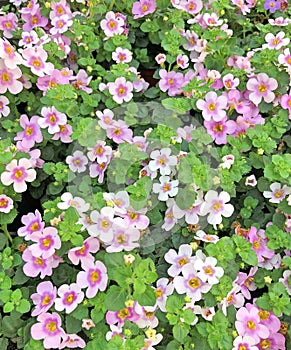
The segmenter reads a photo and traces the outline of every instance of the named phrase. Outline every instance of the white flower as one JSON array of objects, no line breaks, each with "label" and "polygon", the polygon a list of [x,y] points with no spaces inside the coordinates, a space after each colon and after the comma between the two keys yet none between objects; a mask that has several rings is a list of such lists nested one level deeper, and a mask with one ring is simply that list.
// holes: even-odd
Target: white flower
[{"label": "white flower", "polygon": [[257,185],[257,181],[255,175],[251,174],[253,175],[248,176],[246,179],[245,184],[246,186],[250,186],[255,187]]},{"label": "white flower", "polygon": [[223,191],[219,194],[215,191],[209,190],[205,196],[205,202],[201,204],[200,212],[202,216],[209,214],[207,218],[208,223],[212,225],[216,230],[218,224],[222,223],[222,216],[226,217],[230,217],[234,212],[234,208],[232,204],[225,204],[230,201],[230,196],[227,192]]},{"label": "white flower", "polygon": [[69,208],[70,207],[74,207],[78,212],[80,214],[85,212],[89,210],[90,204],[86,203],[85,200],[79,197],[73,197],[73,196],[70,192],[66,192],[61,196],[61,200],[64,201],[57,204],[57,205],[59,209],[65,210]]},{"label": "white flower", "polygon": [[150,156],[153,160],[149,162],[148,166],[151,171],[155,171],[160,170],[161,175],[169,175],[171,172],[171,167],[173,167],[178,164],[177,163],[177,157],[175,156],[170,156],[171,152],[171,148],[164,148],[160,150],[156,150],[152,152],[151,152]]},{"label": "white flower", "polygon": [[178,191],[178,187],[179,181],[177,180],[170,181],[170,177],[168,176],[161,176],[159,180],[160,180],[160,183],[154,183],[153,186],[153,192],[155,193],[159,193],[158,199],[162,201],[166,201],[169,197],[173,197],[177,195]]},{"label": "white flower", "polygon": [[291,188],[286,185],[284,185],[281,189],[281,184],[277,182],[273,183],[270,186],[271,191],[265,191],[264,190],[263,195],[266,199],[267,197],[271,203],[280,203],[285,197],[291,193]]},{"label": "white flower", "polygon": [[207,257],[204,261],[201,259],[197,259],[194,263],[194,268],[198,271],[197,275],[203,282],[207,282],[212,285],[215,284],[219,283],[219,279],[224,275],[224,271],[222,267],[216,267],[217,262],[216,258],[212,257]]}]

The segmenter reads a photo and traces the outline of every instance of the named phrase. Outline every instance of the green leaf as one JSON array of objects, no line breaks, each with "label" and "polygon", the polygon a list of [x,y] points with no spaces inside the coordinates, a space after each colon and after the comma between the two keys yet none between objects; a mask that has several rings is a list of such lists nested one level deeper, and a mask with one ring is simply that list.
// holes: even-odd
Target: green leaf
[{"label": "green leaf", "polygon": [[175,339],[180,342],[183,342],[184,338],[185,339],[189,332],[189,326],[186,325],[182,323],[183,324],[176,324],[173,328],[173,334]]},{"label": "green leaf", "polygon": [[113,311],[117,311],[125,307],[125,302],[127,299],[128,294],[126,290],[114,285],[109,288],[106,294],[105,301],[105,305],[107,309]]},{"label": "green leaf", "polygon": [[166,308],[167,312],[173,313],[177,313],[182,309],[184,305],[184,301],[182,297],[175,295],[170,295],[167,300],[166,303]]},{"label": "green leaf", "polygon": [[16,311],[17,311],[23,314],[29,311],[31,306],[28,300],[24,299],[23,298],[20,302],[20,304],[16,306]]},{"label": "green leaf", "polygon": [[66,318],[66,330],[68,334],[77,334],[82,328],[82,324],[81,320],[75,319],[77,318],[70,316],[72,315],[67,315]]},{"label": "green leaf", "polygon": [[162,101],[162,105],[167,109],[171,110],[176,113],[180,114],[184,114],[192,108],[191,104],[191,100],[187,98],[167,98],[163,100]]},{"label": "green leaf", "polygon": [[196,197],[196,193],[195,192],[190,190],[190,189],[186,187],[184,188],[179,188],[178,194],[176,195],[175,199],[176,203],[180,209],[185,210],[191,207],[195,201]]},{"label": "green leaf", "polygon": [[14,308],[14,303],[10,302],[8,302],[4,305],[3,310],[5,313],[10,313]]},{"label": "green leaf", "polygon": [[154,306],[156,302],[156,297],[154,289],[149,286],[147,286],[145,291],[142,294],[134,293],[132,297],[138,301],[140,305],[145,306]]}]

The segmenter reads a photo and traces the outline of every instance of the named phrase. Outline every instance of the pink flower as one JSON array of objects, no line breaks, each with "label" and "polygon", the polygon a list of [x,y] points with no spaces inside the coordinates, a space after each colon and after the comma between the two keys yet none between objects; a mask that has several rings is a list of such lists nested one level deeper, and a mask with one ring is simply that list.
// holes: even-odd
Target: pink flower
[{"label": "pink flower", "polygon": [[120,218],[116,218],[115,220],[114,218],[113,233],[113,238],[111,242],[108,244],[110,244],[106,249],[106,251],[110,253],[113,252],[119,252],[123,250],[128,251],[130,251],[140,246],[139,245],[136,241],[138,241],[140,237],[140,233],[139,230],[133,228],[127,227],[124,223],[124,219]]},{"label": "pink flower", "polygon": [[201,110],[202,110],[202,114],[203,118],[207,121],[211,121],[211,117],[216,122],[223,120],[226,116],[226,112],[224,109],[226,108],[227,104],[227,98],[224,96],[220,96],[218,97],[216,93],[211,91],[205,95],[205,100],[199,99],[196,104],[197,108]]},{"label": "pink flower", "polygon": [[5,36],[7,38],[12,38],[13,36],[11,33],[11,31],[13,31],[17,29],[17,25],[18,19],[15,13],[11,12],[10,11],[7,15],[1,16],[0,17],[0,30],[3,31],[3,36]]},{"label": "pink flower", "polygon": [[29,247],[30,251],[34,257],[42,257],[43,259],[47,259],[55,254],[55,250],[61,248],[61,241],[56,228],[52,227],[47,227],[43,229],[42,233],[37,236],[31,236],[31,240],[38,243],[33,244]]},{"label": "pink flower", "polygon": [[219,121],[214,121],[211,117],[210,121],[204,121],[204,126],[206,127],[207,133],[211,136],[215,143],[219,145],[223,144],[227,144],[227,135],[231,135],[235,133],[236,129],[236,123],[232,120],[227,120],[227,118],[223,118],[223,119]]},{"label": "pink flower", "polygon": [[46,74],[50,74],[53,70],[54,68],[52,63],[50,63],[46,62],[46,61],[48,57],[47,53],[43,48],[39,47],[35,48],[27,48],[23,50],[22,54],[25,60],[24,65],[30,68],[32,73],[40,77],[42,77]]},{"label": "pink flower", "polygon": [[201,204],[200,212],[203,216],[208,214],[207,220],[209,224],[211,224],[216,230],[216,226],[222,222],[222,216],[226,217],[230,217],[234,212],[234,208],[232,204],[225,204],[230,201],[230,197],[228,193],[223,191],[219,194],[215,191],[209,190],[205,196],[205,202]]},{"label": "pink flower", "polygon": [[203,15],[203,19],[207,26],[212,27],[217,26],[221,26],[223,24],[223,20],[220,20],[218,17],[216,13],[208,14],[210,13],[206,13]]},{"label": "pink flower", "polygon": [[84,329],[89,330],[94,327],[95,327],[95,326],[94,322],[90,319],[82,319],[82,328],[86,328]]},{"label": "pink flower", "polygon": [[9,101],[7,97],[5,96],[0,96],[0,119],[2,115],[3,116],[5,117],[9,115],[10,113],[10,109],[7,105],[9,104]]},{"label": "pink flower", "polygon": [[124,121],[119,119],[118,121],[113,121],[113,123],[107,127],[106,131],[107,135],[108,138],[113,140],[115,143],[132,142],[132,138],[133,132],[127,125]]},{"label": "pink flower", "polygon": [[89,77],[85,70],[81,69],[80,69],[77,74],[76,76],[73,80],[77,79],[75,80],[77,81],[73,81],[72,84],[77,90],[82,90],[88,93],[88,94],[92,93],[92,89],[88,87],[87,87],[92,79],[92,76]]},{"label": "pink flower", "polygon": [[126,214],[122,214],[122,218],[123,217],[125,221],[124,220],[125,225],[136,228],[142,230],[146,229],[148,226],[150,222],[149,218],[145,215],[148,209],[144,208],[139,210],[134,210],[133,208],[129,207],[128,206]]},{"label": "pink flower", "polygon": [[94,237],[98,237],[101,241],[107,244],[111,242],[113,238],[113,232],[112,230],[114,213],[114,209],[110,207],[103,207],[100,212],[100,213],[96,210],[92,211],[90,215],[91,220],[94,224],[87,228],[89,234]]},{"label": "pink flower", "polygon": [[51,22],[52,26],[51,30],[50,28],[50,33],[53,35],[62,34],[66,32],[72,25],[73,24],[73,20],[71,19],[70,18],[68,14],[65,14],[58,17],[57,16],[53,18]]},{"label": "pink flower", "polygon": [[58,267],[60,260],[54,256],[49,257],[48,259],[44,259],[40,257],[34,257],[31,252],[29,248],[26,248],[22,255],[22,259],[26,262],[23,267],[23,271],[27,276],[32,277],[36,277],[40,272],[40,278],[42,279],[46,276],[51,276],[52,274],[52,268]]},{"label": "pink flower", "polygon": [[290,71],[291,67],[291,57],[290,50],[291,49],[287,48],[283,51],[283,54],[280,54],[278,57],[278,62],[283,65],[287,67]]},{"label": "pink flower", "polygon": [[118,35],[122,34],[124,30],[123,25],[124,27],[125,22],[123,21],[125,20],[120,17],[117,18],[117,17],[115,13],[111,11],[110,11],[106,13],[105,19],[101,20],[100,25],[105,34],[108,38],[113,36],[117,34]]},{"label": "pink flower", "polygon": [[223,82],[224,87],[228,90],[235,89],[239,84],[239,80],[238,78],[234,78],[233,74],[231,74],[229,73],[224,76],[222,80]]},{"label": "pink flower", "polygon": [[62,338],[65,338],[65,333],[61,326],[62,321],[60,317],[57,313],[53,312],[52,314],[48,313],[43,313],[36,318],[39,323],[32,325],[31,330],[31,335],[33,339],[37,340],[44,339],[43,344],[44,348],[59,348]]},{"label": "pink flower", "polygon": [[194,257],[192,257],[192,249],[190,245],[186,244],[182,244],[179,248],[178,254],[174,249],[171,249],[166,253],[164,257],[165,261],[173,265],[168,269],[167,273],[171,276],[174,277],[178,275],[179,275],[182,270],[183,266],[189,263],[193,263],[194,261]]},{"label": "pink flower", "polygon": [[20,125],[24,130],[20,132],[19,131],[14,139],[15,140],[21,140],[21,146],[28,149],[32,148],[35,144],[35,143],[39,143],[43,141],[43,137],[40,128],[38,124],[39,116],[34,116],[29,120],[26,114],[23,115],[21,115],[20,120]]},{"label": "pink flower", "polygon": [[45,225],[43,221],[42,220],[40,212],[37,210],[35,210],[35,214],[31,213],[29,213],[26,215],[22,216],[21,221],[25,226],[18,229],[17,233],[19,237],[24,237],[25,240],[30,240],[32,235],[39,237]]},{"label": "pink flower", "polygon": [[278,50],[282,48],[283,46],[287,46],[289,44],[290,40],[289,38],[284,38],[285,34],[282,30],[281,32],[277,33],[275,37],[272,33],[268,33],[265,37],[265,39],[267,43],[262,46],[264,48],[274,49]]},{"label": "pink flower", "polygon": [[165,92],[168,91],[168,95],[170,96],[174,96],[181,93],[182,92],[181,87],[183,86],[184,82],[184,77],[182,73],[177,73],[174,71],[167,72],[165,69],[161,69],[159,72],[161,79],[159,82],[159,86],[161,90],[161,91]]},{"label": "pink flower", "polygon": [[117,47],[113,53],[112,54],[112,59],[117,63],[127,63],[131,62],[132,58],[132,52],[127,49],[123,49],[122,47]]},{"label": "pink flower", "polygon": [[87,155],[90,161],[95,161],[96,159],[97,163],[101,164],[111,158],[112,152],[112,148],[109,146],[107,146],[105,141],[100,141],[98,140],[96,144],[93,148],[88,148],[88,152]]},{"label": "pink flower", "polygon": [[133,18],[135,19],[143,17],[148,14],[149,14],[153,13],[156,9],[156,1],[154,0],[140,0],[138,1],[133,3],[132,12],[132,13],[134,16]]},{"label": "pink flower", "polygon": [[86,293],[86,298],[92,298],[96,295],[98,291],[105,291],[107,284],[108,279],[106,266],[102,262],[98,261],[94,262],[90,261],[85,268],[85,271],[82,271],[77,274],[77,285],[82,288],[87,288]]},{"label": "pink flower", "polygon": [[195,15],[199,13],[202,9],[203,8],[203,4],[201,0],[188,0],[184,2],[180,2],[183,4],[183,9],[189,13],[193,15]]},{"label": "pink flower", "polygon": [[75,310],[78,305],[82,302],[84,298],[84,294],[81,290],[81,288],[75,283],[70,284],[72,285],[65,284],[58,288],[58,296],[61,298],[56,298],[55,301],[55,308],[57,311],[61,311],[66,310],[64,311],[68,314]]},{"label": "pink flower", "polygon": [[31,298],[36,307],[31,314],[31,316],[35,316],[39,315],[48,311],[49,309],[53,304],[56,297],[57,289],[50,281],[46,281],[38,284],[37,289],[37,293],[31,294]]},{"label": "pink flower", "polygon": [[62,194],[61,199],[63,202],[58,203],[57,205],[59,209],[65,210],[69,208],[70,207],[74,207],[78,212],[80,214],[84,212],[88,211],[90,205],[87,203],[86,203],[84,199],[80,197],[73,197],[73,196],[70,192],[66,192]]},{"label": "pink flower", "polygon": [[267,327],[260,323],[260,318],[258,314],[257,307],[252,306],[249,310],[245,307],[240,308],[237,312],[236,317],[237,321],[235,321],[235,326],[240,336],[248,336],[254,338],[254,344],[256,344],[262,339],[266,339],[270,333]]},{"label": "pink flower", "polygon": [[4,194],[0,194],[0,212],[4,213],[8,213],[12,210],[14,206],[13,204],[13,200],[9,197]]},{"label": "pink flower", "polygon": [[100,245],[99,240],[93,237],[89,237],[84,241],[82,246],[73,248],[68,251],[68,257],[73,264],[78,265],[80,261],[81,263],[81,267],[84,269],[91,261],[94,262],[94,258],[92,254],[89,253],[96,253],[99,249]]},{"label": "pink flower", "polygon": [[277,81],[273,78],[270,78],[267,74],[263,73],[259,73],[256,77],[252,78],[249,79],[247,83],[247,88],[250,92],[249,98],[256,106],[261,102],[262,98],[263,98],[266,103],[270,103],[275,100],[275,95],[272,91],[277,89],[278,85]]},{"label": "pink flower", "polygon": [[86,343],[85,342],[82,338],[75,334],[66,334],[62,343],[60,344],[59,349],[70,348],[84,348],[86,347]]},{"label": "pink flower", "polygon": [[13,184],[13,189],[14,187],[15,192],[20,193],[27,191],[27,186],[26,182],[33,182],[36,178],[36,172],[34,169],[30,169],[32,166],[31,162],[26,158],[22,158],[18,161],[14,159],[6,166],[6,170],[1,175],[1,179],[2,183],[6,186]]},{"label": "pink flower", "polygon": [[13,69],[17,68],[17,66],[23,63],[23,60],[20,54],[16,52],[15,51],[14,47],[10,44],[8,40],[4,40],[0,38],[0,57],[3,58],[5,64],[8,69]]},{"label": "pink flower", "polygon": [[10,93],[11,93],[15,95],[21,92],[23,88],[23,84],[19,81],[16,79],[19,79],[22,75],[22,74],[21,70],[17,67],[14,69],[8,69],[5,64],[3,59],[0,59],[0,94],[4,94],[8,89]]},{"label": "pink flower", "polygon": [[239,285],[241,291],[243,295],[246,299],[250,299],[251,298],[251,294],[250,291],[254,291],[258,288],[257,287],[254,281],[254,276],[258,269],[258,267],[254,267],[250,269],[249,274],[247,274],[243,272],[239,272],[237,277],[235,281],[234,282],[235,285]]},{"label": "pink flower", "polygon": [[132,83],[127,81],[124,77],[120,77],[115,80],[115,82],[109,82],[108,85],[109,89],[109,93],[113,96],[113,100],[117,103],[120,104],[124,102],[128,102],[132,99],[133,95],[132,92],[133,88],[133,84]]},{"label": "pink flower", "polygon": [[[288,94],[290,95],[285,94],[281,96],[281,105],[283,109],[287,109],[289,113],[289,119],[291,119],[291,93]],[[290,62],[291,60],[291,55],[290,57]],[[1,114],[1,109],[0,112]]]},{"label": "pink flower", "polygon": [[139,315],[134,311],[136,310],[132,307],[126,307],[118,311],[107,311],[106,316],[106,321],[109,325],[113,325],[117,323],[117,324],[119,328],[123,327],[125,320],[128,320],[132,322],[136,322],[139,318]]},{"label": "pink flower", "polygon": [[39,118],[38,123],[41,128],[47,128],[48,126],[48,130],[49,134],[54,134],[60,131],[60,125],[62,125],[66,124],[67,120],[67,116],[63,113],[59,112],[54,106],[50,107],[43,107],[41,110],[41,114],[44,118]]},{"label": "pink flower", "polygon": [[25,23],[24,23],[22,28],[23,30],[28,32],[37,27],[46,27],[46,26],[48,23],[48,18],[47,18],[41,14],[41,10],[38,5],[35,7],[35,11],[31,12],[31,11],[29,8],[30,12],[24,13],[22,13],[21,18],[23,19]]},{"label": "pink flower", "polygon": [[263,230],[257,230],[253,225],[250,229],[249,236],[248,234],[249,240],[252,244],[252,248],[255,252],[258,258],[258,263],[263,262],[267,259],[271,259],[274,256],[275,252],[269,248],[268,247],[267,245],[268,241],[267,237],[265,235]]},{"label": "pink flower", "polygon": [[203,241],[208,243],[212,243],[216,244],[219,240],[219,237],[216,235],[211,235],[207,234],[203,231],[202,230],[198,230],[196,233],[196,236],[194,236],[194,239]]},{"label": "pink flower", "polygon": [[52,140],[59,140],[64,143],[68,143],[72,142],[71,136],[73,132],[72,127],[72,126],[68,124],[65,124],[63,125],[60,124],[58,125],[60,130],[57,132],[56,132],[52,138]]}]

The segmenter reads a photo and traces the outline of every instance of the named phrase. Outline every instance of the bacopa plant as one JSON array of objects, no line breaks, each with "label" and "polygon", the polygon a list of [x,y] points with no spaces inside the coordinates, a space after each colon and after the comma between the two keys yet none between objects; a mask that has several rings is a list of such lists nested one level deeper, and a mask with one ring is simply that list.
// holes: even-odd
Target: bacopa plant
[{"label": "bacopa plant", "polygon": [[286,0],[221,0],[142,0],[136,1],[86,0],[10,0],[1,2],[0,21],[0,344],[1,350],[23,349],[28,350],[54,349],[121,350],[286,350],[291,349],[290,317],[291,313],[291,90],[291,11]]}]

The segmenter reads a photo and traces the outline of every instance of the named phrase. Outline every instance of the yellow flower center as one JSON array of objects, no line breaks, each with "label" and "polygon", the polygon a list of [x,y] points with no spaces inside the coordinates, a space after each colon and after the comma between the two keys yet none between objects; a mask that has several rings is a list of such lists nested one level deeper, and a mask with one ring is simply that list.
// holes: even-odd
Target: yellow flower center
[{"label": "yellow flower center", "polygon": [[23,175],[23,171],[19,169],[20,170],[16,170],[14,176],[16,177],[14,178],[20,179]]},{"label": "yellow flower center", "polygon": [[30,127],[27,126],[25,130],[25,134],[28,136],[32,135],[33,131],[33,129],[34,128]]},{"label": "yellow flower center", "polygon": [[155,290],[156,298],[160,298],[163,294],[163,291],[161,289],[157,289]]},{"label": "yellow flower center", "polygon": [[42,242],[43,246],[47,248],[50,247],[50,246],[52,243],[51,239],[47,238],[43,239]]},{"label": "yellow flower center", "polygon": [[36,265],[40,265],[40,266],[44,265],[43,260],[40,258],[38,257],[34,259],[34,264]]},{"label": "yellow flower center", "polygon": [[217,202],[215,203],[214,203],[212,207],[214,209],[212,210],[218,211],[220,208],[221,210],[222,204],[223,203]]},{"label": "yellow flower center", "polygon": [[271,344],[270,340],[266,339],[265,339],[261,341],[260,344],[260,345],[263,350],[268,349],[270,349],[271,345]]},{"label": "yellow flower center", "polygon": [[45,326],[47,330],[49,330],[51,332],[55,332],[57,328],[56,322],[52,321],[50,322]]},{"label": "yellow flower center", "polygon": [[200,285],[200,283],[198,279],[199,278],[194,278],[196,277],[192,278],[188,281],[188,285],[192,288],[193,288],[197,289]]},{"label": "yellow flower center", "polygon": [[267,91],[267,87],[263,84],[260,84],[258,88],[258,91],[262,93],[266,92]]},{"label": "yellow flower center", "polygon": [[102,220],[101,221],[101,225],[102,229],[107,229],[110,225],[109,221],[104,219]]},{"label": "yellow flower center", "polygon": [[128,214],[131,220],[134,221],[138,219],[139,215],[139,214],[132,212]]},{"label": "yellow flower center", "polygon": [[75,296],[74,293],[70,293],[66,298],[66,302],[69,304],[70,304],[75,300]]},{"label": "yellow flower center", "polygon": [[203,269],[205,273],[212,276],[213,274],[213,270],[211,266],[206,266],[208,267],[204,267]]},{"label": "yellow flower center", "polygon": [[277,192],[276,190],[275,197],[278,198],[282,197],[283,193],[283,191],[282,190],[278,190]]},{"label": "yellow flower center", "polygon": [[232,295],[228,296],[226,300],[228,304],[231,303],[234,298],[234,297],[235,296]]},{"label": "yellow flower center", "polygon": [[152,318],[154,314],[154,312],[150,312],[146,311],[145,314],[146,317],[148,318]]},{"label": "yellow flower center", "polygon": [[127,242],[126,237],[124,234],[120,234],[116,237],[116,241],[120,244],[125,244]]},{"label": "yellow flower center", "polygon": [[161,157],[158,161],[161,165],[165,165],[166,164],[166,160],[165,157]]},{"label": "yellow flower center", "polygon": [[48,84],[50,88],[56,88],[57,86],[58,85],[54,82],[49,82]]},{"label": "yellow flower center", "polygon": [[104,150],[102,147],[98,147],[96,148],[94,153],[97,155],[99,155],[103,154]]},{"label": "yellow flower center", "polygon": [[124,87],[120,87],[118,90],[118,94],[121,95],[123,95],[125,92],[126,91]]},{"label": "yellow flower center", "polygon": [[184,257],[178,261],[178,263],[180,266],[184,266],[185,265],[189,262],[188,259],[189,258]]},{"label": "yellow flower center", "polygon": [[170,78],[168,78],[168,83],[169,85],[173,85],[174,83],[174,79]]},{"label": "yellow flower center", "polygon": [[42,304],[43,306],[48,305],[51,301],[51,297],[47,295],[43,298]]},{"label": "yellow flower center", "polygon": [[56,115],[54,114],[52,114],[49,116],[49,120],[51,124],[55,124],[56,122]]},{"label": "yellow flower center", "polygon": [[0,207],[4,208],[7,207],[8,203],[8,200],[4,198],[1,198],[0,201]]},{"label": "yellow flower center", "polygon": [[223,125],[222,124],[218,124],[213,127],[213,131],[217,132],[218,133],[222,132],[223,130]]},{"label": "yellow flower center", "polygon": [[240,345],[238,350],[247,350],[246,346],[242,345]]},{"label": "yellow flower center", "polygon": [[38,17],[36,16],[32,16],[31,23],[32,24],[37,24],[39,21]]},{"label": "yellow flower center", "polygon": [[1,78],[2,81],[7,83],[8,82],[10,81],[10,75],[7,73],[2,73]]},{"label": "yellow flower center", "polygon": [[93,271],[91,274],[91,280],[93,283],[97,282],[100,278],[99,273],[97,271]]},{"label": "yellow flower center", "polygon": [[253,242],[253,246],[256,250],[260,249],[260,245],[261,247],[259,240],[258,242],[257,240]]},{"label": "yellow flower center", "polygon": [[143,11],[141,12],[146,12],[148,10],[149,6],[148,5],[144,5],[145,6],[142,6],[141,10]]},{"label": "yellow flower center", "polygon": [[13,54],[14,52],[14,50],[12,46],[10,45],[6,45],[5,48],[5,52],[9,55]]},{"label": "yellow flower center", "polygon": [[260,310],[258,314],[261,320],[268,320],[270,316],[270,312],[265,310]]},{"label": "yellow flower center", "polygon": [[216,105],[213,101],[213,103],[211,103],[208,105],[208,109],[212,111],[215,111],[216,107]]},{"label": "yellow flower center", "polygon": [[119,311],[117,317],[118,315],[118,318],[124,319],[128,317],[130,314],[128,308],[123,308],[123,309]]},{"label": "yellow flower center", "polygon": [[85,254],[85,250],[86,248],[84,244],[78,251],[77,249],[77,253],[80,255],[84,255]]},{"label": "yellow flower center", "polygon": [[109,26],[111,29],[115,29],[116,27],[116,22],[112,20],[109,22]]},{"label": "yellow flower center", "polygon": [[254,322],[250,320],[247,322],[247,327],[252,330],[256,330],[257,327],[256,326]]},{"label": "yellow flower center", "polygon": [[162,188],[164,192],[170,191],[171,187],[169,183],[165,183],[167,184],[163,185],[163,188]]}]

